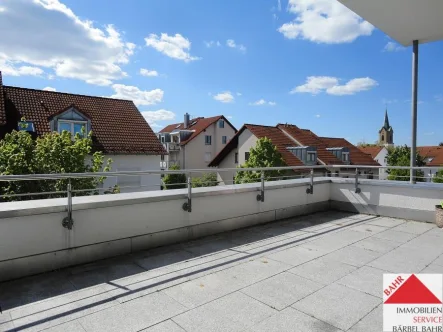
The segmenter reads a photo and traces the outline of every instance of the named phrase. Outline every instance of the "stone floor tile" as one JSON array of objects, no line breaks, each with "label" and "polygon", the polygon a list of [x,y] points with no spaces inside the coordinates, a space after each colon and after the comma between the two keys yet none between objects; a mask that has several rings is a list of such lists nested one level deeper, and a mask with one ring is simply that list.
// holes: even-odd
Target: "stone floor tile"
[{"label": "stone floor tile", "polygon": [[255,325],[271,316],[277,311],[262,303],[240,292],[236,292],[189,311],[173,318],[174,323],[175,322],[187,331],[197,332],[220,331],[242,331]]},{"label": "stone floor tile", "polygon": [[10,313],[14,323],[15,327],[21,331],[40,331],[58,325],[101,311],[120,304],[113,298],[111,293],[104,291],[102,287],[91,287],[93,288],[85,289],[53,299],[55,300],[50,299],[14,309]]},{"label": "stone floor tile", "polygon": [[191,259],[196,257],[195,255],[187,251],[181,250],[176,250],[178,251],[173,251],[157,255],[149,255],[138,259],[134,261],[143,268],[147,270],[151,270],[166,267],[169,269],[174,269],[175,265]]},{"label": "stone floor tile", "polygon": [[48,329],[44,330],[46,332],[86,332],[78,321],[72,321],[62,324],[58,325]]},{"label": "stone floor tile", "polygon": [[376,225],[366,224],[359,224],[359,225],[348,228],[353,231],[357,231],[362,232],[368,235],[372,235],[375,234],[388,230],[388,229],[389,228]]},{"label": "stone floor tile", "polygon": [[402,219],[398,219],[385,217],[379,217],[377,218],[376,218],[367,222],[367,224],[375,225],[380,226],[386,227],[390,228],[395,227],[402,224],[406,222],[406,221]]},{"label": "stone floor tile", "polygon": [[349,332],[379,332],[383,330],[383,314],[382,305],[380,305],[364,317],[349,330]]},{"label": "stone floor tile", "polygon": [[438,257],[438,253],[419,248],[399,247],[367,264],[369,266],[394,273],[418,273]]},{"label": "stone floor tile", "polygon": [[80,323],[87,332],[113,332],[138,331],[149,327],[184,312],[186,308],[162,292],[157,292],[123,304],[106,309],[94,314],[79,319]]},{"label": "stone floor tile", "polygon": [[325,251],[321,251],[314,249],[310,248],[306,248],[302,246],[297,246],[274,253],[266,256],[270,259],[288,264],[294,266],[296,266],[321,256],[325,254]]},{"label": "stone floor tile", "polygon": [[335,327],[301,312],[290,307],[280,312],[279,312],[246,331],[251,332],[319,332],[338,332],[342,331]]},{"label": "stone floor tile", "polygon": [[433,273],[439,274],[443,274],[443,266],[441,265],[439,265],[432,263],[431,264],[427,266],[422,270],[421,269],[420,273],[426,273],[435,274]]},{"label": "stone floor tile", "polygon": [[377,306],[381,303],[381,299],[366,294],[337,284],[331,284],[311,295],[295,303],[292,307],[336,327],[345,331],[355,324]]},{"label": "stone floor tile", "polygon": [[262,302],[275,309],[281,310],[285,308],[321,288],[323,285],[299,276],[286,272],[284,272],[277,275],[261,281],[241,290],[244,293]]},{"label": "stone floor tile", "polygon": [[356,246],[351,245],[346,247],[345,247],[336,251],[325,256],[325,258],[340,261],[340,262],[355,266],[360,267],[368,263],[381,256],[382,254],[376,251],[367,250]]},{"label": "stone floor tile", "polygon": [[338,280],[336,283],[346,286],[377,297],[382,298],[383,278],[383,274],[389,272],[377,269],[367,266],[363,266],[357,270]]},{"label": "stone floor tile", "polygon": [[436,227],[435,224],[420,222],[411,221],[407,221],[407,222],[393,228],[393,230],[398,231],[414,234],[418,235],[426,232]]},{"label": "stone floor tile", "polygon": [[289,272],[303,277],[325,285],[332,283],[337,280],[357,269],[357,267],[329,258],[328,257],[329,255],[316,259],[298,266],[288,271]]},{"label": "stone floor tile", "polygon": [[362,248],[368,250],[379,252],[383,254],[388,252],[393,249],[401,245],[401,243],[395,242],[388,240],[379,238],[372,236],[357,242],[351,245],[357,247]]},{"label": "stone floor tile", "polygon": [[178,325],[173,321],[172,320],[168,320],[143,330],[140,332],[186,332],[185,330]]},{"label": "stone floor tile", "polygon": [[373,235],[374,237],[383,239],[396,242],[403,243],[407,242],[418,236],[415,234],[399,231],[392,228],[382,232]]}]

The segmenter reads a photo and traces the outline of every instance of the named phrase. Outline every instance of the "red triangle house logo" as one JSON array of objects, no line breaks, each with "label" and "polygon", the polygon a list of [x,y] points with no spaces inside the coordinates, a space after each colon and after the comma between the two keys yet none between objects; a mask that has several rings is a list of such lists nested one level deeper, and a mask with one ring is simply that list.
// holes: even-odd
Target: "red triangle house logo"
[{"label": "red triangle house logo", "polygon": [[413,273],[384,303],[387,304],[442,304],[442,301],[437,298]]}]

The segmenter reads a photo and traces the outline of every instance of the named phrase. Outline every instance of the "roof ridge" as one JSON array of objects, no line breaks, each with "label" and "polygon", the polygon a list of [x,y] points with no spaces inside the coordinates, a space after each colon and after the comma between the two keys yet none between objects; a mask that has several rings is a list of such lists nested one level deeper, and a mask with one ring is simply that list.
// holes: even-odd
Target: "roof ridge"
[{"label": "roof ridge", "polygon": [[245,123],[244,126],[249,126],[247,125],[251,126],[264,127],[279,129],[275,126],[263,125],[252,124],[250,123]]},{"label": "roof ridge", "polygon": [[51,93],[69,95],[81,96],[84,97],[102,99],[115,100],[131,102],[133,103],[133,100],[127,99],[115,98],[99,96],[95,96],[82,94],[73,93],[57,91],[50,91],[41,89],[37,89],[24,87],[20,87],[8,85],[3,85],[3,87],[16,89],[20,89],[33,91],[37,91],[47,93]]}]

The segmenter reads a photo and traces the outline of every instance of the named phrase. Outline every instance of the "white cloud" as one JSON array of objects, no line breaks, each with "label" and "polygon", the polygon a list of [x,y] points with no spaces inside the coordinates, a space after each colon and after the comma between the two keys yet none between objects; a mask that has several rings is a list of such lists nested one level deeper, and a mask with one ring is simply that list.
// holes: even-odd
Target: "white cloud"
[{"label": "white cloud", "polygon": [[402,51],[406,49],[406,48],[394,42],[390,41],[385,45],[383,51],[388,52],[393,52]]},{"label": "white cloud", "polygon": [[265,106],[263,105],[275,106],[276,104],[275,102],[269,101],[269,102],[263,99],[259,99],[261,100],[258,100],[254,102],[249,103],[249,105],[254,106]]},{"label": "white cloud", "polygon": [[277,7],[278,11],[281,11],[281,0],[278,0]]},{"label": "white cloud", "polygon": [[141,68],[139,73],[143,76],[151,77],[155,77],[158,76],[158,72],[154,70],[150,70],[143,68]]},{"label": "white cloud", "polygon": [[41,68],[33,66],[16,66],[13,62],[6,59],[0,54],[0,69],[5,76],[9,75],[10,76],[38,76],[43,74],[44,72]]},{"label": "white cloud", "polygon": [[349,80],[348,82],[342,85],[339,84],[339,79],[335,77],[321,76],[311,76],[307,78],[307,79],[305,84],[296,87],[290,91],[291,94],[298,93],[310,93],[314,95],[318,94],[322,92],[326,92],[327,94],[340,96],[343,95],[352,95],[358,92],[365,91],[370,89],[378,85],[377,81],[374,80],[368,77],[364,78],[357,78]]},{"label": "white cloud", "polygon": [[161,128],[162,126],[156,123],[159,121],[167,121],[174,120],[176,115],[176,114],[170,111],[163,109],[159,109],[161,110],[153,111],[142,111],[141,113],[145,119],[150,125],[152,127],[157,128]]},{"label": "white cloud", "polygon": [[435,134],[434,132],[427,132],[425,133],[424,134],[424,135],[429,136],[431,136]]},{"label": "white cloud", "polygon": [[155,89],[150,91],[146,90],[141,90],[137,87],[120,84],[115,84],[111,86],[115,93],[109,97],[111,98],[131,100],[138,106],[145,105],[151,105],[156,104],[162,101],[164,93],[162,89]]},{"label": "white cloud", "polygon": [[232,39],[228,39],[226,42],[226,44],[228,47],[237,49],[243,53],[247,52],[246,51],[246,47],[244,45],[240,44],[236,44],[236,42]]},{"label": "white cloud", "polygon": [[322,116],[320,114],[316,114],[315,116],[316,118],[320,118]]},{"label": "white cloud", "polygon": [[[42,67],[53,70],[56,76],[83,80],[90,84],[109,85],[115,80],[127,76],[120,66],[129,62],[129,58],[134,52],[135,44],[124,41],[115,27],[110,24],[100,28],[95,27],[92,21],[82,20],[69,8],[58,0],[16,0],[4,2],[6,10],[1,13],[0,30],[9,32],[0,35],[0,62],[3,61],[2,67],[12,63],[16,66],[23,66]],[[4,74],[15,74],[9,71]],[[15,26],[11,31],[10,26]]]},{"label": "white cloud", "polygon": [[386,104],[391,104],[398,103],[398,99],[387,99],[383,98],[382,101],[383,104],[388,105]]},{"label": "white cloud", "polygon": [[236,92],[237,96],[242,96],[242,93],[238,92],[237,93]]},{"label": "white cloud", "polygon": [[318,43],[336,44],[341,43],[348,43],[352,42],[360,36],[370,36],[374,28],[369,22],[363,20],[353,12],[337,1],[325,0],[289,0],[288,7],[288,11],[296,15],[295,19],[291,22],[284,24],[277,30],[289,39],[294,39],[298,38],[307,40]]},{"label": "white cloud", "polygon": [[443,94],[438,94],[434,96],[435,100],[439,102],[443,102]]},{"label": "white cloud", "polygon": [[44,88],[43,89],[43,90],[48,91],[50,91],[55,92],[56,90],[56,88],[50,87],[49,86]]},{"label": "white cloud", "polygon": [[191,42],[180,34],[171,35],[171,36],[165,33],[161,33],[161,35],[151,34],[145,38],[146,46],[151,47],[169,57],[187,62],[193,61],[201,59],[201,58],[190,55],[189,51],[191,47]]},{"label": "white cloud", "polygon": [[214,47],[215,46],[220,47],[221,45],[222,44],[218,41],[214,41],[210,40],[212,41],[207,42],[209,41],[204,41],[205,46],[208,48]]},{"label": "white cloud", "polygon": [[226,91],[217,94],[213,96],[214,99],[220,102],[225,103],[231,103],[234,101],[234,97],[231,93],[230,91]]},{"label": "white cloud", "polygon": [[225,117],[228,119],[232,119],[234,117],[230,115],[229,115]]}]

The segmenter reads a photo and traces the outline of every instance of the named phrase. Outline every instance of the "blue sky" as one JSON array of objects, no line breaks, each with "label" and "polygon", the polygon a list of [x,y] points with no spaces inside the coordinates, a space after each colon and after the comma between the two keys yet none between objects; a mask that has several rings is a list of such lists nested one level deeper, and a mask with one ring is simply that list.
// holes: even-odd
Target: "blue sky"
[{"label": "blue sky", "polygon": [[[319,135],[344,137],[355,143],[363,140],[370,143],[375,142],[387,106],[396,144],[410,143],[411,48],[402,48],[384,34],[333,0],[273,0],[265,1],[211,0],[112,1],[100,0],[0,0],[0,29],[10,33],[0,35],[0,69],[3,73],[4,84],[41,89],[50,88],[65,92],[133,99],[155,131],[169,123],[182,121],[185,111],[194,116],[226,115],[238,129],[244,123],[272,125],[288,122],[313,131]],[[435,145],[443,141],[442,120],[443,98],[443,42],[420,45],[418,145]]]}]

